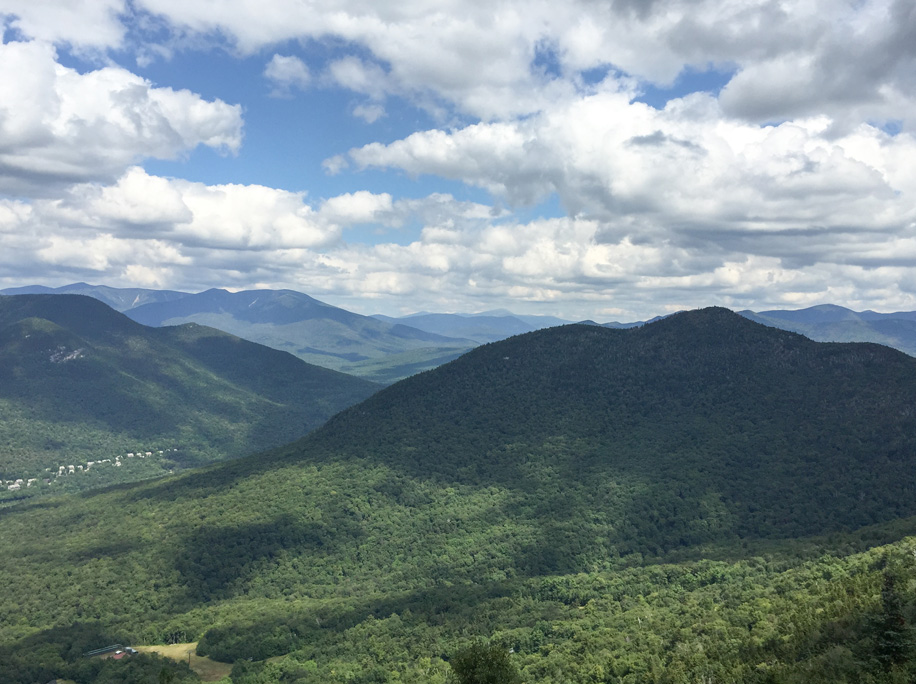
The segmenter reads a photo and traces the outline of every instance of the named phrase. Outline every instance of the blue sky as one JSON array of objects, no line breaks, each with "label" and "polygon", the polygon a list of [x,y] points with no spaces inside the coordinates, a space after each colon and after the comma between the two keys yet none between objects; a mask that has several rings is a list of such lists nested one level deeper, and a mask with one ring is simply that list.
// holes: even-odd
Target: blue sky
[{"label": "blue sky", "polygon": [[916,174],[913,170],[916,53],[907,37],[916,29],[916,9],[908,0],[787,0],[776,5],[765,0],[543,3],[526,1],[370,3],[353,0],[180,2],[176,0],[95,0],[75,8],[70,3],[0,0],[3,39],[0,55],[0,287],[77,282],[176,289],[288,287],[363,313],[470,312],[497,308],[593,320],[634,319],[716,303],[736,309],[796,308],[829,302],[864,310],[916,310]]}]

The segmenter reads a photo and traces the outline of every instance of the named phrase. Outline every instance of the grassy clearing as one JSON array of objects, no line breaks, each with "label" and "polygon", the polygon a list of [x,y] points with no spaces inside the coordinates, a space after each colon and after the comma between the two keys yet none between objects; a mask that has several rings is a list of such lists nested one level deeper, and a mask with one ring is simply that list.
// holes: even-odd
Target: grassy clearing
[{"label": "grassy clearing", "polygon": [[183,644],[135,646],[138,651],[149,653],[156,653],[162,656],[178,661],[188,662],[190,653],[190,666],[200,677],[203,682],[216,682],[229,676],[232,665],[215,661],[205,657],[196,655],[197,642],[181,643]]}]

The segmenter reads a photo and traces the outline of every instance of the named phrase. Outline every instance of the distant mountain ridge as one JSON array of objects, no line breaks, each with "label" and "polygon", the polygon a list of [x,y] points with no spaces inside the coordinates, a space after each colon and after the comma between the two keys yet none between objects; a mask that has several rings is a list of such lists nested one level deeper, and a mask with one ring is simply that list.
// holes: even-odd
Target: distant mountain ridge
[{"label": "distant mountain ridge", "polygon": [[194,322],[216,328],[291,353],[308,362],[383,382],[389,382],[455,358],[475,345],[472,340],[452,338],[427,332],[399,323],[388,323],[332,306],[301,293],[289,290],[253,290],[232,293],[222,289],[213,289],[175,300],[151,303],[124,312],[131,318],[146,325],[163,326]]},{"label": "distant mountain ridge", "polygon": [[841,306],[827,304],[796,310],[774,310],[759,312],[743,311],[739,312],[742,316],[763,324],[800,333],[816,341],[831,342],[874,342],[895,348],[916,357],[916,312],[879,313],[872,311],[856,312]]},{"label": "distant mountain ridge", "polygon": [[71,294],[88,296],[101,301],[117,311],[122,312],[148,303],[174,301],[189,295],[189,293],[167,290],[158,290],[139,288],[116,288],[99,285],[91,285],[81,282],[54,288],[36,285],[0,290],[0,295],[35,294]]}]

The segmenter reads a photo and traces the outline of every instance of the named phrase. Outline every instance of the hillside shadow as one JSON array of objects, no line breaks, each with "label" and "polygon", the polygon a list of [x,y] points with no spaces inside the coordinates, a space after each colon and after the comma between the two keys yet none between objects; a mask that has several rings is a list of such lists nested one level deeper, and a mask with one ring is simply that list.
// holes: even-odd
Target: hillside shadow
[{"label": "hillside shadow", "polygon": [[362,535],[362,530],[356,523],[343,519],[335,520],[333,527],[322,522],[298,520],[292,514],[285,514],[268,521],[255,523],[235,524],[229,522],[224,526],[203,526],[195,529],[183,540],[172,561],[181,578],[184,594],[181,603],[195,605],[247,593],[246,588],[282,556],[321,556],[341,552],[342,548],[356,543]]},{"label": "hillside shadow", "polygon": [[37,497],[13,502],[0,508],[0,522],[5,517],[9,515],[17,515],[28,512],[46,510],[52,510],[58,508],[64,504],[63,500],[59,498],[52,499],[45,497]]},{"label": "hillside shadow", "polygon": [[[496,627],[475,614],[482,603],[515,595],[519,589],[516,581],[469,585],[443,586],[341,604],[315,604],[312,608],[292,610],[253,620],[241,619],[236,623],[210,629],[199,642],[198,652],[223,662],[235,662],[247,660],[261,660],[295,651],[299,652],[303,660],[332,650],[347,641],[346,632],[367,621],[382,620],[395,616],[411,625],[435,628],[458,622],[465,629],[479,630],[483,635]],[[448,653],[428,653],[447,660]]]}]

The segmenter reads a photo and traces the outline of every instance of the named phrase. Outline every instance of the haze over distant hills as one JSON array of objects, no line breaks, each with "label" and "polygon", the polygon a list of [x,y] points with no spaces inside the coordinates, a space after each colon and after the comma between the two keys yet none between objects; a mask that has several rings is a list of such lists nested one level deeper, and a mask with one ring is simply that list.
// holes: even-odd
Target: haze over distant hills
[{"label": "haze over distant hills", "polygon": [[44,468],[114,457],[137,450],[169,450],[171,462],[186,465],[246,454],[290,441],[316,427],[339,410],[367,397],[379,387],[372,383],[303,362],[293,356],[198,324],[158,329],[140,325],[96,299],[77,295],[0,295],[0,450],[0,480],[43,475]]},{"label": "haze over distant hills", "polygon": [[[216,659],[235,663],[234,682],[445,682],[445,658],[476,635],[508,648],[525,681],[547,684],[602,681],[639,682],[694,682],[713,671],[716,681],[813,682],[856,681],[870,666],[868,651],[881,608],[881,565],[862,548],[915,531],[916,503],[916,359],[878,344],[820,344],[793,333],[760,325],[726,310],[706,308],[626,330],[580,325],[550,328],[479,347],[454,362],[397,383],[344,411],[304,439],[258,458],[245,458],[194,473],[49,506],[24,506],[6,511],[0,531],[0,573],[7,585],[0,609],[0,653],[37,682],[36,653],[63,671],[87,633],[124,643],[157,641],[175,633]],[[912,558],[906,541],[884,551],[904,578]],[[122,520],[142,520],[123,541],[109,538]]]}]

